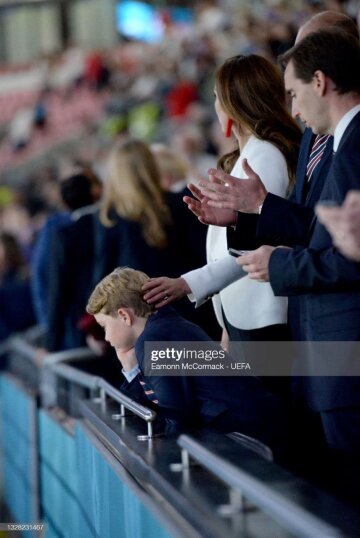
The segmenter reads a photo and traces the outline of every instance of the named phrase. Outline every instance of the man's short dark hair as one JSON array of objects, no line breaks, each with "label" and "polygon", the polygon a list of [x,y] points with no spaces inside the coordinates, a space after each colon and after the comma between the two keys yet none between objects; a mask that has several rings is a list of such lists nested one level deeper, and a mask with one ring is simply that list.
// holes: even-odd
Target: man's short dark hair
[{"label": "man's short dark hair", "polygon": [[92,204],[93,203],[93,199],[91,191],[91,183],[88,177],[83,174],[75,174],[61,181],[60,186],[61,195],[64,202],[69,209],[73,211]]},{"label": "man's short dark hair", "polygon": [[355,92],[360,93],[360,46],[358,41],[352,36],[341,30],[335,29],[324,29],[310,34],[285,53],[279,57],[280,64],[285,69],[288,63],[292,61],[296,77],[306,83],[310,83],[316,71],[320,70],[335,83],[337,92],[343,94],[350,92]]}]

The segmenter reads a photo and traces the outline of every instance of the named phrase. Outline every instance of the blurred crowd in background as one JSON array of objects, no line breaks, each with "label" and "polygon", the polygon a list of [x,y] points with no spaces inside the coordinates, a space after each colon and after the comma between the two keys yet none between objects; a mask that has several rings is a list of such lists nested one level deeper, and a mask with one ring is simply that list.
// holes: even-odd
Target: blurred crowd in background
[{"label": "blurred crowd in background", "polygon": [[[220,1],[208,0],[195,4],[192,22],[185,27],[171,22],[163,11],[163,38],[158,42],[149,43],[130,39],[120,35],[118,45],[110,50],[84,50],[72,42],[64,51],[40,58],[29,66],[2,66],[0,76],[0,340],[35,323],[36,318],[30,294],[29,285],[39,234],[53,214],[66,220],[70,211],[98,200],[108,172],[108,156],[115,142],[133,137],[154,145],[152,151],[162,154],[162,186],[167,191],[181,192],[188,182],[197,182],[232,143],[222,136],[213,108],[214,70],[224,59],[236,54],[257,53],[273,60],[292,45],[298,28],[310,16],[325,9],[340,10],[356,18],[358,14],[358,2],[335,0],[270,0],[222,6]],[[89,200],[71,205],[64,195],[63,179],[84,174],[89,180],[93,189]]]}]

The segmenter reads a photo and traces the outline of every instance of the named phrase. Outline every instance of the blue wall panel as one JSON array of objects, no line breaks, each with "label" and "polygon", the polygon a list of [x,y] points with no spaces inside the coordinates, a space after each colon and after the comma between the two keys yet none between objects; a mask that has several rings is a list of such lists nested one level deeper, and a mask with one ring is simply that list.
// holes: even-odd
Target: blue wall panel
[{"label": "blue wall panel", "polygon": [[76,430],[79,470],[79,500],[84,512],[94,528],[97,536],[104,538],[112,538],[116,536],[123,538],[170,538],[168,533],[149,510],[131,490],[123,483],[90,440],[79,425]]},{"label": "blue wall panel", "polygon": [[76,455],[75,439],[49,415],[41,410],[39,414],[39,442],[42,508],[46,517],[49,521],[49,530],[47,534],[68,538],[79,536],[78,532],[79,510],[77,488],[77,478]]},{"label": "blue wall panel", "polygon": [[[47,526],[46,538],[169,538],[169,535],[153,514],[115,472],[81,427],[77,425],[75,438],[45,411],[40,410],[38,414],[38,444],[40,467],[41,501],[44,519]],[[4,495],[7,504],[17,522],[38,522],[38,516],[34,509],[34,497],[38,480],[34,476],[34,452],[37,447],[33,445],[35,418],[35,401],[7,375],[1,375],[0,380],[0,407],[1,430],[7,434],[1,436],[0,443],[3,461]]]},{"label": "blue wall panel", "polygon": [[38,514],[36,502],[37,488],[36,447],[34,443],[36,436],[36,408],[34,398],[28,394],[10,377],[6,375],[0,375],[0,393],[1,409],[0,413],[1,427],[1,444],[3,475],[3,489],[4,499],[15,520],[23,523],[38,522]]}]

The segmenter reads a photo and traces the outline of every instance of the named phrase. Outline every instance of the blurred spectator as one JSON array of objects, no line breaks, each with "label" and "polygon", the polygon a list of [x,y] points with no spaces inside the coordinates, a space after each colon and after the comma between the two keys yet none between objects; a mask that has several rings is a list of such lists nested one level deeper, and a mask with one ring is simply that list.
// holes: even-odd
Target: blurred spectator
[{"label": "blurred spectator", "polygon": [[48,118],[46,103],[47,90],[43,90],[40,94],[35,104],[34,109],[34,126],[37,128],[43,129],[46,127]]},{"label": "blurred spectator", "polygon": [[26,147],[30,140],[32,134],[34,123],[34,109],[31,107],[23,107],[15,114],[9,126],[9,138],[11,146],[14,151],[18,151]]},{"label": "blurred spectator", "polygon": [[34,324],[35,320],[32,305],[27,267],[23,258],[19,244],[14,236],[5,232],[0,232],[0,341],[6,338],[16,331],[22,331]]},{"label": "blurred spectator", "polygon": [[200,128],[189,123],[177,128],[173,134],[172,139],[172,145],[175,151],[184,158],[185,158],[189,167],[191,180],[196,183],[201,179],[207,176],[207,170],[216,165],[216,157],[206,152],[206,140]]},{"label": "blurred spectator", "polygon": [[198,92],[197,83],[184,76],[179,76],[178,80],[174,84],[172,89],[166,94],[166,110],[167,116],[171,118],[176,117],[181,117],[185,116],[190,105],[197,100]]},{"label": "blurred spectator", "polygon": [[20,200],[18,191],[13,191],[13,198],[11,202],[5,206],[0,214],[0,229],[14,236],[19,244],[26,261],[30,259],[33,240],[35,231],[33,222],[26,204],[25,200]]},{"label": "blurred spectator", "polygon": [[87,56],[85,62],[84,76],[85,80],[89,85],[93,89],[98,91],[102,89],[108,85],[110,78],[110,72],[105,62],[104,56],[98,51],[95,51]]},{"label": "blurred spectator", "polygon": [[72,218],[71,212],[84,207],[90,205],[94,202],[92,184],[87,175],[81,174],[77,174],[63,180],[60,184],[60,188],[63,205],[63,210],[55,213],[49,216],[43,228],[40,232],[35,247],[32,262],[32,294],[38,323],[46,327],[48,320],[48,306],[49,282],[50,260],[50,248],[55,230],[70,222]]},{"label": "blurred spectator", "polygon": [[155,157],[156,162],[160,172],[160,180],[162,188],[166,191],[172,192],[181,193],[185,190],[189,181],[189,170],[185,161],[176,153],[164,144],[152,144],[151,149]]}]

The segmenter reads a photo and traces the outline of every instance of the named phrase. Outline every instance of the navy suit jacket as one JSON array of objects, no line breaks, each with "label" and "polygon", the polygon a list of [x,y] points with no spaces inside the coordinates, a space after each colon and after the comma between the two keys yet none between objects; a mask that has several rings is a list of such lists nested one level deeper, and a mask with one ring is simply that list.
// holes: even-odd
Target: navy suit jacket
[{"label": "navy suit jacket", "polygon": [[[257,438],[271,446],[275,451],[285,444],[284,439],[288,430],[287,413],[281,400],[266,390],[261,382],[256,377],[226,376],[191,376],[179,373],[175,376],[144,375],[144,380],[154,391],[159,403],[155,408],[159,414],[172,424],[182,428],[205,425],[209,425],[224,431],[239,431]],[[197,341],[206,343],[206,348],[221,349],[207,335],[203,330],[180,316],[171,306],[160,309],[149,318],[142,333],[136,342],[135,351],[141,371],[146,373],[151,359],[145,352],[145,342],[188,342]],[[130,384],[124,383],[122,390],[148,407],[152,405],[145,395],[137,377]]]},{"label": "navy suit jacket", "polygon": [[[313,217],[307,234],[310,238],[308,248],[296,247],[290,251],[279,249],[274,251],[270,259],[269,271],[271,284],[276,295],[300,296],[302,301],[301,316],[305,339],[311,341],[360,341],[360,266],[341,255],[337,249],[333,247],[332,240],[325,228]],[[349,189],[360,189],[360,113],[358,113],[346,129],[336,153],[333,157],[328,176],[320,196],[320,200],[332,200],[341,205]],[[356,377],[309,377],[306,381],[306,396],[309,404],[316,410],[332,409],[360,404],[360,379]],[[354,359],[348,347],[342,358],[344,373]]]},{"label": "navy suit jacket", "polygon": [[333,139],[330,136],[321,160],[315,170],[309,186],[306,177],[306,170],[315,136],[310,129],[306,129],[302,138],[297,165],[295,187],[287,200],[268,192],[263,205],[261,215],[238,213],[236,229],[228,228],[228,241],[229,247],[247,250],[253,250],[264,244],[293,246],[297,244],[307,245],[309,240],[309,227],[314,217],[313,209],[319,198],[330,167],[332,153]]}]

